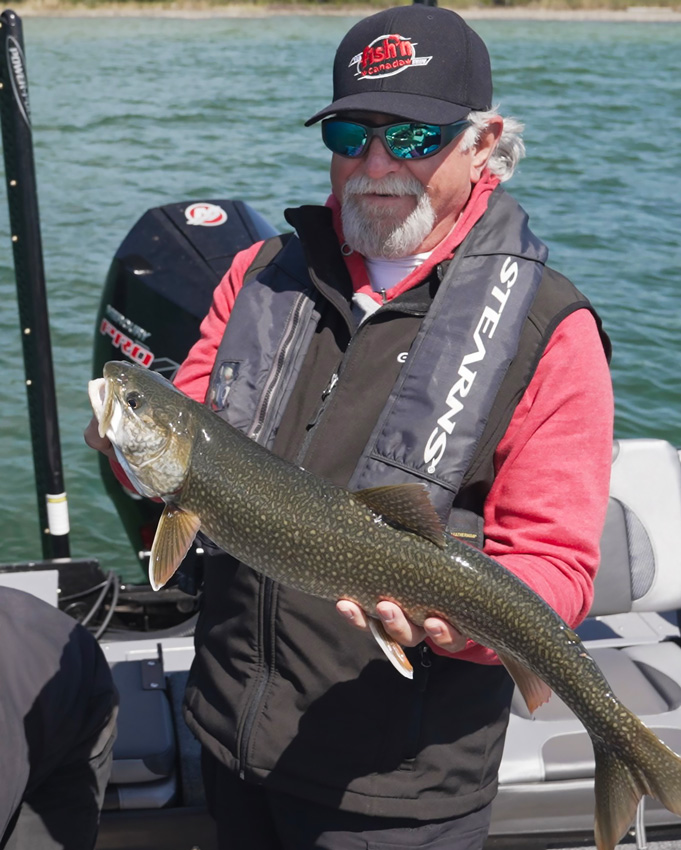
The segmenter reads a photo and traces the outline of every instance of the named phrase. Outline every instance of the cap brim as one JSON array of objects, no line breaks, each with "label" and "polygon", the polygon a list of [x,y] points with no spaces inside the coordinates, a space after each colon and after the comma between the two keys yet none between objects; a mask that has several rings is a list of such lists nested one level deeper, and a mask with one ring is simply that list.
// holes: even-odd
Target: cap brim
[{"label": "cap brim", "polygon": [[451,103],[435,98],[431,98],[418,94],[376,91],[359,93],[335,101],[314,115],[304,123],[309,126],[330,115],[348,111],[362,111],[377,112],[392,115],[409,120],[441,125],[453,123],[467,117],[473,107]]}]

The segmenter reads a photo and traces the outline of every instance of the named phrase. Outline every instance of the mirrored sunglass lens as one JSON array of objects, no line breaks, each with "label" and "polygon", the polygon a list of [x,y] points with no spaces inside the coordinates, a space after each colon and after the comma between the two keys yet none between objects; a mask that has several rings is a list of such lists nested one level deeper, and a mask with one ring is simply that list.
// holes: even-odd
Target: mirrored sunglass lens
[{"label": "mirrored sunglass lens", "polygon": [[386,138],[389,147],[393,154],[400,158],[418,158],[426,156],[438,150],[441,144],[441,134],[440,127],[435,125],[409,124],[395,125],[386,130]]},{"label": "mirrored sunglass lens", "polygon": [[347,122],[331,121],[323,124],[322,129],[324,142],[330,150],[343,156],[356,157],[362,154],[367,138],[367,134],[364,128],[360,125]]}]

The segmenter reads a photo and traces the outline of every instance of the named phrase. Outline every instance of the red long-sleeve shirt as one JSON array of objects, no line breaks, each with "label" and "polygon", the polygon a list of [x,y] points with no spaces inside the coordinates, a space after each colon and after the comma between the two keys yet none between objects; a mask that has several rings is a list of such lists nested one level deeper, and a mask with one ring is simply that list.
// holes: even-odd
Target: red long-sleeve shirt
[{"label": "red long-sleeve shirt", "polygon": [[[613,433],[613,395],[609,371],[594,318],[587,310],[576,311],[563,320],[555,331],[494,455],[496,477],[487,499],[484,514],[485,551],[518,576],[546,600],[571,627],[577,625],[587,614],[593,598],[593,580],[599,561],[599,543],[607,508]],[[194,399],[203,403],[219,343],[245,273],[260,248],[260,242],[237,255],[231,267],[215,291],[213,304],[201,327],[201,335],[176,376],[175,386]],[[436,263],[451,255],[486,209],[488,198],[498,181],[488,176],[477,185],[453,232],[437,247],[429,259],[386,295],[390,299],[421,281]],[[345,260],[356,290],[371,294],[362,257],[353,253]],[[472,642],[456,657],[480,663],[498,663],[495,653]],[[329,200],[338,234],[342,238],[338,203],[332,196]]]}]

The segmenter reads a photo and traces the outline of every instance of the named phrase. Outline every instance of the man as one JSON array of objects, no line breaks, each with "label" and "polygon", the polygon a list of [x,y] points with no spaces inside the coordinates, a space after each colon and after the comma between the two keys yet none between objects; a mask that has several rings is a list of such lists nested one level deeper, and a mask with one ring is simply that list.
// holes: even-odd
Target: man
[{"label": "man", "polygon": [[0,703],[0,729],[2,776],[0,783],[0,846],[5,850],[92,850],[95,845],[104,793],[111,769],[118,699],[109,667],[97,642],[88,631],[65,614],[29,594],[9,588],[0,588],[0,679],[3,688]]},{"label": "man", "polygon": [[[280,455],[349,489],[422,481],[449,531],[479,546],[532,586],[573,626],[589,609],[607,500],[612,440],[612,392],[599,322],[587,301],[568,281],[545,265],[547,249],[529,230],[525,214],[500,187],[523,152],[519,124],[492,111],[492,84],[488,53],[480,38],[453,11],[416,5],[379,12],[354,26],[340,44],[334,63],[334,101],[306,123],[322,122],[322,138],[331,152],[331,195],[325,207],[305,207],[285,213],[296,235],[267,241],[239,254],[217,290],[199,339],[177,375],[175,385]],[[184,717],[203,745],[207,797],[218,824],[220,848],[481,848],[487,834],[512,689],[510,678],[491,651],[467,641],[452,625],[433,617],[419,628],[389,601],[378,606],[385,627],[406,648],[416,668],[413,683],[398,675],[366,632],[366,616],[351,600],[339,600],[337,611],[357,629],[348,628],[327,603],[281,587],[223,554],[206,558],[204,596]]]}]

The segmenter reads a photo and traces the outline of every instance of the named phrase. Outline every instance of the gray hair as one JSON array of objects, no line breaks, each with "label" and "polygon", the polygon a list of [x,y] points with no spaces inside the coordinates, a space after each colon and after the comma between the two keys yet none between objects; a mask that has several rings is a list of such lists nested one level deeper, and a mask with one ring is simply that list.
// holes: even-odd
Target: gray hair
[{"label": "gray hair", "polygon": [[[524,126],[520,121],[511,117],[505,117],[502,133],[488,162],[488,169],[503,182],[511,178],[518,163],[525,155],[525,146],[522,137]],[[491,118],[499,114],[496,107],[489,111],[471,111],[467,117],[470,126],[466,131],[462,141],[462,149],[467,150],[475,145]]]}]

